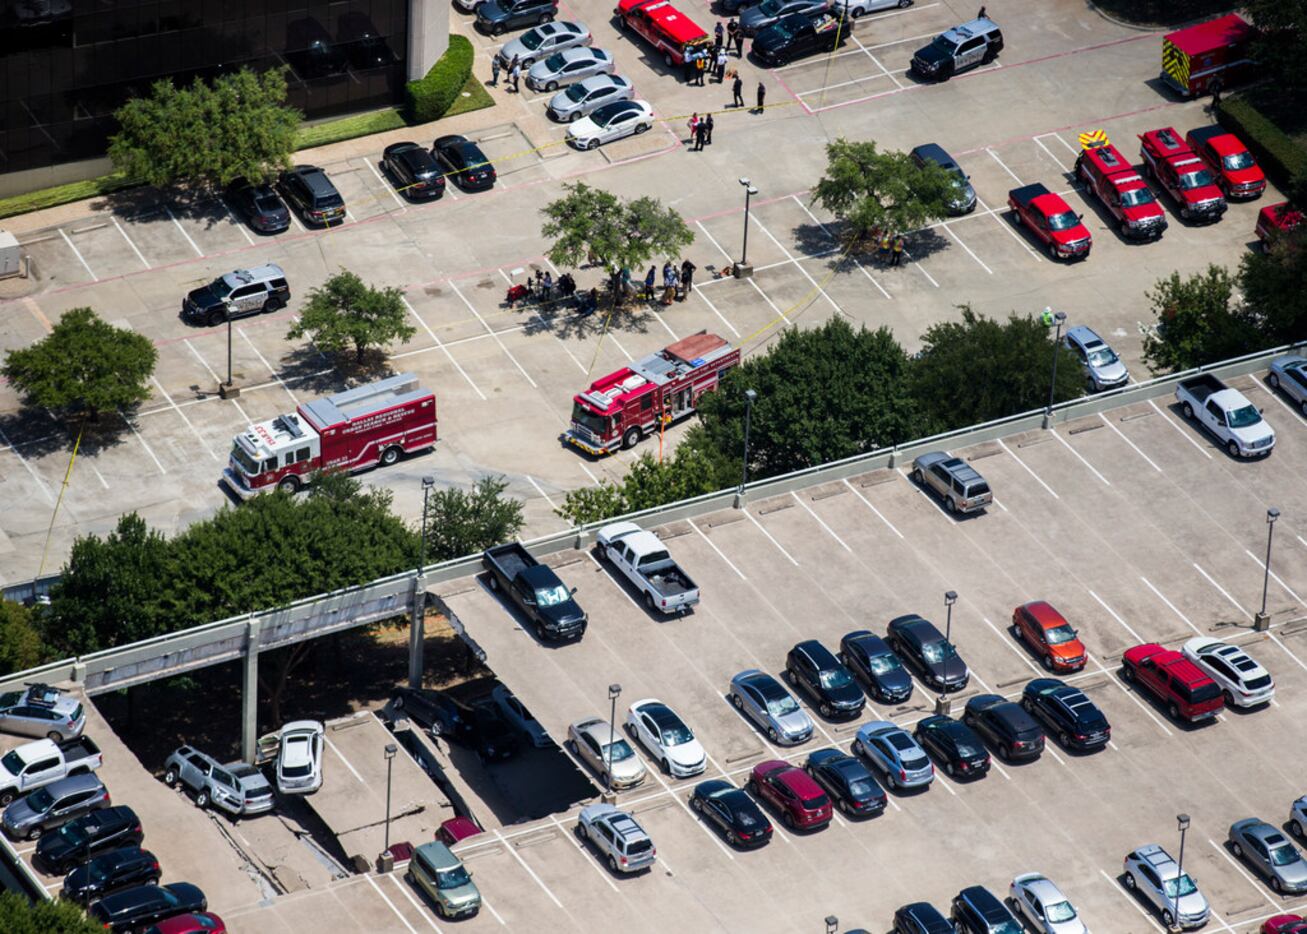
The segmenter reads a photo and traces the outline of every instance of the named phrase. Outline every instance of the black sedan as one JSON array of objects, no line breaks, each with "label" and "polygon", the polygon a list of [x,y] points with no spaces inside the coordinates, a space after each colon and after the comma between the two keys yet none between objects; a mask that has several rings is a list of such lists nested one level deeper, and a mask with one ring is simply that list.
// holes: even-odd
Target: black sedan
[{"label": "black sedan", "polygon": [[157,884],[160,877],[160,866],[154,854],[138,846],[126,846],[106,852],[77,867],[66,876],[61,894],[65,898],[84,905],[96,900],[113,891],[145,884]]},{"label": "black sedan", "polygon": [[875,816],[883,812],[887,804],[886,794],[869,770],[859,759],[835,749],[827,748],[810,753],[804,769],[832,798],[848,816],[866,817]]},{"label": "black sedan", "polygon": [[384,151],[381,166],[395,184],[400,193],[411,200],[429,200],[441,198],[445,190],[446,184],[441,167],[430,152],[415,142],[406,141],[390,145]]},{"label": "black sedan", "polygon": [[757,847],[769,842],[773,832],[771,823],[752,798],[745,792],[727,781],[714,779],[696,784],[690,800],[690,806],[723,834],[730,844],[741,847]]},{"label": "black sedan", "polygon": [[913,685],[912,680],[902,663],[882,638],[867,630],[849,632],[842,638],[838,658],[857,676],[861,679],[873,698],[885,704],[903,704],[911,697]]},{"label": "black sedan", "polygon": [[951,934],[955,930],[951,922],[931,904],[926,902],[919,902],[903,906],[895,913],[893,934]]},{"label": "black sedan", "polygon": [[233,210],[256,232],[272,234],[284,231],[290,227],[290,214],[287,206],[271,185],[266,183],[252,184],[241,178],[228,187],[227,196]]},{"label": "black sedan", "polygon": [[57,832],[41,836],[32,859],[47,875],[65,875],[76,865],[107,850],[129,845],[140,845],[143,839],[143,830],[139,819],[131,808],[126,806],[116,806],[102,809],[75,819],[62,827]]},{"label": "black sedan", "polygon": [[436,139],[432,153],[438,162],[459,187],[466,191],[483,191],[492,188],[496,180],[496,171],[476,143],[458,135],[450,135]]},{"label": "black sedan", "polygon": [[1030,681],[1024,689],[1021,704],[1024,709],[1042,722],[1064,747],[1079,751],[1088,751],[1103,748],[1111,738],[1111,726],[1102,711],[1079,689],[1054,678],[1041,678]]},{"label": "black sedan", "polygon": [[984,776],[989,770],[991,759],[980,737],[967,725],[944,715],[936,715],[925,718],[917,724],[914,735],[919,744],[939,761],[948,775],[955,778],[978,778]]},{"label": "black sedan", "polygon": [[995,694],[981,694],[968,699],[964,713],[964,722],[976,730],[997,748],[1000,754],[1007,760],[1037,759],[1042,753],[1045,742],[1044,734],[1037,721],[1018,704]]},{"label": "black sedan", "polygon": [[510,29],[550,22],[557,14],[557,0],[486,0],[476,7],[476,23],[479,28],[493,35],[500,35]]},{"label": "black sedan", "polygon": [[115,932],[135,931],[173,916],[204,911],[208,904],[203,892],[196,886],[182,881],[163,886],[146,885],[110,894],[92,905],[88,912],[92,920]]},{"label": "black sedan", "polygon": [[929,687],[940,692],[954,692],[964,690],[969,680],[969,669],[954,647],[930,621],[914,614],[896,618],[889,623],[887,640],[899,657],[915,668]]}]

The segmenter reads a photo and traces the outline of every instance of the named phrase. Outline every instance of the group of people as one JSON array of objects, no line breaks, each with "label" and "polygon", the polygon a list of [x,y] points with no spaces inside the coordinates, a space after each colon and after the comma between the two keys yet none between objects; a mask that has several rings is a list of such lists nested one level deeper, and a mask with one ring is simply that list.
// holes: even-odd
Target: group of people
[{"label": "group of people", "polygon": [[731,19],[725,27],[719,20],[714,28],[714,41],[712,46],[692,46],[687,48],[683,59],[686,83],[702,86],[705,84],[705,78],[710,75],[720,84],[725,81],[728,56],[733,47],[736,58],[742,58],[744,34],[736,19]]},{"label": "group of people", "polygon": [[902,234],[892,234],[888,231],[872,233],[877,242],[879,259],[887,265],[894,266],[900,265],[905,249],[905,240]]},{"label": "group of people", "polygon": [[533,276],[528,277],[524,283],[511,286],[507,294],[507,300],[510,305],[533,302],[547,302],[557,300],[568,301],[577,293],[577,286],[574,279],[570,273],[561,273],[556,281],[550,271],[537,269]]},{"label": "group of people", "polygon": [[698,267],[686,258],[681,263],[679,268],[670,261],[665,262],[662,271],[662,293],[660,298],[655,293],[658,272],[656,265],[651,265],[645,277],[642,297],[648,301],[659,300],[662,305],[668,306],[674,301],[684,301],[693,289],[693,275]]},{"label": "group of people", "polygon": [[692,114],[687,123],[690,133],[690,140],[693,144],[692,151],[701,151],[705,145],[711,145],[714,126],[713,116],[711,112],[707,113],[701,118],[697,112]]},{"label": "group of people", "polygon": [[[507,67],[507,74],[506,89],[518,93],[522,70],[522,66],[518,55],[514,55]],[[500,74],[503,68],[499,56],[495,55],[492,59],[491,69],[492,75],[491,86],[497,86]]]}]

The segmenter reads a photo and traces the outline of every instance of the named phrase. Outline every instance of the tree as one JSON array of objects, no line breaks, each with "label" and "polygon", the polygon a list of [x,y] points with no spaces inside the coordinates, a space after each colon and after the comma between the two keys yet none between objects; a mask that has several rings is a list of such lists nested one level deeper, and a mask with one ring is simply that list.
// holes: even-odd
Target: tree
[{"label": "tree", "polygon": [[1307,225],[1278,238],[1268,253],[1252,252],[1245,254],[1238,273],[1238,283],[1243,296],[1241,316],[1256,333],[1257,339],[1247,350],[1254,350],[1307,339],[1307,303],[1303,300],[1307,292]]},{"label": "tree", "polygon": [[576,525],[582,525],[710,493],[730,486],[733,481],[722,476],[718,461],[703,442],[702,433],[692,429],[670,457],[659,463],[650,452],[641,453],[619,486],[606,480],[594,486],[569,491],[565,496],[563,506],[555,510],[558,515]]},{"label": "tree", "polygon": [[1277,79],[1277,87],[1286,92],[1300,93],[1307,89],[1307,70],[1303,67],[1307,58],[1307,0],[1248,0],[1242,6],[1259,31],[1251,48],[1251,57],[1266,66]]},{"label": "tree", "polygon": [[41,899],[31,903],[21,895],[11,892],[0,893],[0,930],[8,934],[103,934],[102,926],[88,918],[84,910],[73,902],[61,899],[52,901]]},{"label": "tree", "polygon": [[408,341],[417,332],[407,319],[407,311],[402,290],[396,287],[387,287],[379,290],[367,285],[352,271],[343,270],[308,293],[307,301],[298,318],[287,333],[288,339],[297,339],[309,334],[316,346],[323,351],[340,354],[352,347],[355,363],[362,363],[367,349],[394,341]]},{"label": "tree", "polygon": [[48,660],[49,655],[30,610],[22,604],[6,600],[0,600],[0,673],[11,673],[32,668]]},{"label": "tree", "polygon": [[842,318],[832,318],[818,328],[786,330],[766,354],[750,359],[726,374],[719,390],[704,397],[698,406],[703,428],[704,457],[713,458],[715,478],[740,477],[746,403],[744,391],[751,388],[758,394],[751,413],[750,448],[750,477],[771,476],[863,453],[916,437],[918,421],[915,406],[905,390],[909,359],[888,328],[856,330]]},{"label": "tree", "polygon": [[1211,264],[1204,272],[1182,278],[1178,272],[1160,280],[1146,294],[1156,320],[1154,328],[1144,336],[1143,356],[1151,370],[1159,373],[1179,371],[1247,353],[1257,345],[1259,339],[1233,297],[1235,282],[1227,269]]},{"label": "tree", "polygon": [[879,151],[875,141],[853,142],[840,138],[827,145],[828,166],[825,174],[814,189],[813,200],[846,224],[846,243],[852,250],[875,231],[909,232],[948,215],[949,203],[959,198],[956,176],[934,163],[919,165],[905,152]]},{"label": "tree", "polygon": [[98,317],[89,307],[78,307],[65,312],[49,335],[31,346],[10,351],[0,372],[17,388],[27,405],[59,411],[71,417],[94,421],[103,413],[136,405],[149,397],[148,381],[157,362],[158,352],[148,338],[126,329],[115,328]]},{"label": "tree", "polygon": [[110,138],[109,155],[116,168],[128,176],[158,186],[180,181],[223,186],[239,178],[260,179],[288,166],[302,114],[286,105],[287,86],[284,68],[257,73],[248,69],[215,78],[211,85],[197,77],[188,87],[179,88],[167,79],[155,82],[150,96],[131,99],[114,114],[121,130]]},{"label": "tree", "polygon": [[1084,371],[1071,351],[1054,340],[1055,332],[1036,317],[1011,315],[1005,323],[976,314],[968,304],[960,307],[961,320],[934,323],[923,336],[923,349],[910,367],[910,388],[925,420],[921,434],[940,432],[1041,408],[1047,404],[1054,354],[1058,357],[1055,403],[1081,396],[1085,385]]},{"label": "tree", "polygon": [[610,193],[579,182],[563,186],[568,194],[541,209],[546,218],[540,234],[553,243],[545,254],[556,266],[576,268],[588,262],[596,262],[608,271],[615,302],[620,297],[620,271],[625,268],[635,273],[654,257],[675,258],[694,241],[694,234],[677,211],[648,196],[625,202]]},{"label": "tree", "polygon": [[506,478],[485,476],[478,480],[469,492],[451,487],[435,491],[430,495],[426,510],[426,559],[434,563],[473,554],[516,537],[524,523],[522,501],[502,495],[507,487]]}]

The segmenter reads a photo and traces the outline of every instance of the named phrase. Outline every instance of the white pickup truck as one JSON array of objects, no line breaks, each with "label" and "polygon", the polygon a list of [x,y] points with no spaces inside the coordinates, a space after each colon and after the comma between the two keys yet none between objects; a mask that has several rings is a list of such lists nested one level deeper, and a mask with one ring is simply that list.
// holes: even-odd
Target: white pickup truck
[{"label": "white pickup truck", "polygon": [[83,737],[58,743],[47,738],[17,746],[0,758],[0,806],[6,806],[17,797],[70,775],[88,773],[99,768],[103,761],[99,747],[87,737]]},{"label": "white pickup truck", "polygon": [[597,541],[601,554],[627,577],[644,595],[644,602],[650,610],[665,614],[682,613],[699,602],[699,590],[687,574],[681,570],[656,535],[631,522],[618,522],[602,527],[597,534]]},{"label": "white pickup truck", "polygon": [[1221,443],[1233,458],[1261,457],[1269,454],[1275,445],[1275,434],[1258,409],[1239,391],[1228,387],[1216,377],[1205,373],[1178,383],[1175,394],[1186,419],[1195,420]]}]

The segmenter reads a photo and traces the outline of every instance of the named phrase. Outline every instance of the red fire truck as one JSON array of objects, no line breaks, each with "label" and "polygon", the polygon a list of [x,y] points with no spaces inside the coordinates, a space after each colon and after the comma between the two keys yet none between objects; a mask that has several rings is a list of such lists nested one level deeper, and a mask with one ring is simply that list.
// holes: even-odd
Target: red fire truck
[{"label": "red fire truck", "polygon": [[604,455],[617,449],[631,447],[647,434],[694,411],[701,395],[717,388],[722,374],[740,362],[740,352],[719,336],[705,332],[694,334],[596,381],[585,392],[575,395],[571,427],[564,437],[567,442],[593,455]]},{"label": "red fire truck", "polygon": [[235,437],[228,466],[223,473],[224,484],[241,500],[275,488],[294,493],[307,481],[309,474],[318,470],[355,472],[377,465],[391,466],[405,454],[432,448],[438,438],[435,394],[419,386],[415,374],[402,374],[299,405],[297,411],[255,424]]},{"label": "red fire truck", "polygon": [[684,13],[673,6],[669,0],[619,0],[615,13],[624,28],[636,32],[662,53],[664,63],[667,67],[684,65],[686,53],[692,50],[706,51],[710,44],[709,35]]},{"label": "red fire truck", "polygon": [[1187,98],[1213,91],[1213,82],[1219,80],[1226,89],[1252,75],[1254,68],[1248,47],[1257,30],[1238,15],[1231,14],[1165,35],[1163,40],[1161,80]]}]

